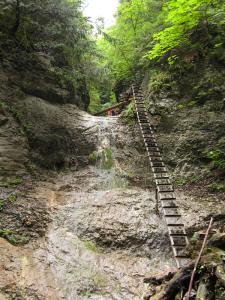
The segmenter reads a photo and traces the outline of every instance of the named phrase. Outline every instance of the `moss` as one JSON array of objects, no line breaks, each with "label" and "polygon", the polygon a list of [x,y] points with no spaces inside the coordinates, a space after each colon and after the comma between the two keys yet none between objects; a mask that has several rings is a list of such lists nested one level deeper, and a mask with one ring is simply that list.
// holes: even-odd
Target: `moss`
[{"label": "moss", "polygon": [[111,148],[106,148],[106,150],[105,148],[101,154],[101,163],[100,167],[103,169],[104,169],[108,170],[113,168],[114,164],[113,157],[113,153]]},{"label": "moss", "polygon": [[181,104],[177,104],[176,108],[179,110],[181,110],[185,108],[186,107],[185,104],[179,103]]},{"label": "moss", "polygon": [[223,183],[213,183],[208,186],[208,187],[211,192],[216,192],[214,193],[219,192],[225,192],[225,184]]},{"label": "moss", "polygon": [[177,104],[176,108],[177,110],[181,110],[187,108],[191,108],[197,105],[197,101],[193,100],[189,100],[191,101],[187,101]]},{"label": "moss", "polygon": [[97,247],[92,241],[86,240],[87,241],[82,241],[85,248],[90,251],[97,253],[98,252],[98,248]]},{"label": "moss", "polygon": [[21,236],[14,234],[12,230],[5,228],[1,229],[0,230],[0,237],[4,238],[10,243],[13,245],[22,245],[26,244],[29,240],[29,238],[25,236]]},{"label": "moss", "polygon": [[109,169],[113,168],[114,164],[113,157],[113,153],[111,148],[105,148],[104,150],[100,152],[94,151],[89,157],[89,162],[94,165],[98,162],[99,162],[100,168],[103,169],[109,170]]},{"label": "moss", "polygon": [[101,274],[99,273],[97,273],[93,275],[92,279],[94,283],[95,286],[99,288],[103,288],[107,285],[107,281],[105,277]]},{"label": "moss", "polygon": [[0,213],[3,209],[5,204],[5,201],[2,199],[0,199]]},{"label": "moss", "polygon": [[10,202],[11,203],[16,201],[17,199],[17,195],[15,194],[11,194],[5,199],[0,199],[0,212],[3,211],[4,207],[7,203],[8,202]]},{"label": "moss", "polygon": [[17,195],[16,194],[12,194],[8,196],[7,200],[11,202],[15,202],[17,199]]},{"label": "moss", "polygon": [[19,177],[15,177],[13,178],[9,178],[3,181],[0,181],[0,187],[10,188],[11,187],[16,187],[21,184],[23,183],[23,179]]},{"label": "moss", "polygon": [[101,294],[101,297],[104,292],[103,290],[107,285],[107,280],[101,273],[97,272],[93,273],[95,274],[90,274],[88,280],[88,285],[87,283],[85,287],[84,285],[81,292],[80,290],[80,295],[84,296],[89,297],[93,294]]},{"label": "moss", "polygon": [[175,181],[175,185],[179,187],[180,185],[180,187],[184,186],[188,184],[195,183],[200,180],[200,177],[196,175],[192,175],[194,176],[187,177],[183,178],[185,177],[177,178]]},{"label": "moss", "polygon": [[92,164],[96,164],[98,158],[98,154],[97,151],[95,151],[89,155],[89,162]]}]

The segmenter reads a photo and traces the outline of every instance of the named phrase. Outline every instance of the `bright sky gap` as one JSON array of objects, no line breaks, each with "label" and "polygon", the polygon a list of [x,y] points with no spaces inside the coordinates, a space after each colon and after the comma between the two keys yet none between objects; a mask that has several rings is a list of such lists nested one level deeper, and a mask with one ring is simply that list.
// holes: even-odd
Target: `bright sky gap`
[{"label": "bright sky gap", "polygon": [[106,27],[113,25],[114,21],[114,15],[118,6],[119,0],[85,0],[84,5],[84,14],[88,17],[89,17],[94,26],[97,19],[100,18],[104,18]]}]

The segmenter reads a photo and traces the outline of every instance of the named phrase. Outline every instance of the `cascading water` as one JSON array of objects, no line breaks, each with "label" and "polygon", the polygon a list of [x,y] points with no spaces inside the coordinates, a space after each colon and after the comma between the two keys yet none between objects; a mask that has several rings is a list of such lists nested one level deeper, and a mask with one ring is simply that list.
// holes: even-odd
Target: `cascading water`
[{"label": "cascading water", "polygon": [[116,128],[118,125],[118,117],[102,117],[98,118],[97,143],[97,149],[95,155],[95,167],[100,170],[101,173],[103,173],[105,178],[104,183],[104,187],[109,189],[116,188],[125,187],[129,184],[126,179],[123,175],[120,168],[115,156],[116,148]]}]

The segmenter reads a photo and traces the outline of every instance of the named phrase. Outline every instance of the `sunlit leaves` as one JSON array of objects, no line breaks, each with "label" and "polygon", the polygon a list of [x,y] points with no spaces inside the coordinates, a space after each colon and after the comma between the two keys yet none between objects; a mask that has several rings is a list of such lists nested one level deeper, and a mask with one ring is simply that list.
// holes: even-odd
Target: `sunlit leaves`
[{"label": "sunlit leaves", "polygon": [[157,27],[159,16],[163,1],[157,0],[132,0],[130,1],[122,1],[119,7],[116,20],[116,24],[107,31],[108,36],[111,37],[111,41],[107,38],[101,42],[101,50],[105,57],[105,61],[109,62],[112,73],[115,78],[120,79],[126,78],[134,75],[135,71],[141,63],[141,59],[145,53],[148,46],[155,31],[155,27]]},{"label": "sunlit leaves", "polygon": [[151,59],[159,58],[169,51],[184,43],[188,40],[191,30],[197,26],[201,22],[208,24],[209,22],[213,23],[213,20],[216,20],[223,24],[224,20],[224,5],[222,9],[221,7],[222,1],[218,0],[171,0],[164,5],[163,10],[166,16],[165,21],[165,29],[159,32],[154,35],[154,46],[152,50],[148,53],[148,57]]}]

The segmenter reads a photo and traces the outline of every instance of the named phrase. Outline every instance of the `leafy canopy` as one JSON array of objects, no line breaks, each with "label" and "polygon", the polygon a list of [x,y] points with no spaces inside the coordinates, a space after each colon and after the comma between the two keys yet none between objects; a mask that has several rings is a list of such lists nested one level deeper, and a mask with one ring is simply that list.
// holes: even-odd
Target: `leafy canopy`
[{"label": "leafy canopy", "polygon": [[224,1],[218,0],[170,0],[163,6],[163,10],[165,17],[165,28],[161,31],[154,34],[154,46],[152,50],[148,52],[148,57],[151,59],[159,58],[169,51],[186,42],[190,36],[191,30],[201,23],[206,26],[210,24],[215,24],[220,25],[224,24],[225,20],[224,5]]}]

